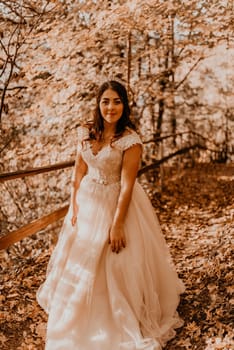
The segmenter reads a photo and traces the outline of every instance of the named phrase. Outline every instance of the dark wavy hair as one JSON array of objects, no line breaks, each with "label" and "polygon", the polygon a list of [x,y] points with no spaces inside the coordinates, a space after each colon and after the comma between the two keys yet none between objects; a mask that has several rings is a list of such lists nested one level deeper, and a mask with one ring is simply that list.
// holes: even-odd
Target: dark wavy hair
[{"label": "dark wavy hair", "polygon": [[103,118],[101,114],[99,105],[101,98],[103,94],[107,89],[111,89],[117,93],[123,104],[123,112],[121,117],[118,121],[116,126],[116,130],[115,137],[118,137],[122,135],[124,131],[128,128],[135,130],[136,129],[134,124],[130,118],[130,112],[131,114],[129,103],[127,92],[125,87],[119,82],[114,80],[110,80],[102,84],[99,89],[97,93],[96,102],[96,107],[94,113],[94,117],[90,134],[90,138],[101,138],[104,130],[104,123]]}]

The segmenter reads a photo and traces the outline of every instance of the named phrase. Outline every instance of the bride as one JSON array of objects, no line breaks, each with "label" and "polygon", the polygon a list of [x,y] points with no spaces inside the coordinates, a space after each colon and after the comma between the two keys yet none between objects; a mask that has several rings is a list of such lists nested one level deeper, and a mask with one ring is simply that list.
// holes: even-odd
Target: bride
[{"label": "bride", "polygon": [[37,292],[37,299],[42,308],[48,313],[47,332],[45,349],[50,350],[158,350],[163,348],[168,340],[175,336],[175,329],[183,324],[176,311],[179,301],[179,296],[184,290],[183,284],[178,278],[153,208],[147,196],[136,179],[142,152],[142,142],[130,119],[130,111],[126,89],[121,83],[111,80],[101,86],[97,95],[97,103],[93,122],[78,128],[78,142],[76,162],[73,175],[71,203],[56,245],[48,264],[46,280]]}]

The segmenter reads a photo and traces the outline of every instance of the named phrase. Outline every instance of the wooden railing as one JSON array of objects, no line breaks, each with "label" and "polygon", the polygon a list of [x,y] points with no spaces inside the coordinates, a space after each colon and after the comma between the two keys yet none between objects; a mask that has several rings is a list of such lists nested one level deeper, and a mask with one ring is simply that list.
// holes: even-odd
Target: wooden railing
[{"label": "wooden railing", "polygon": [[[4,236],[0,238],[0,250],[6,249],[11,245],[19,241],[24,238],[33,234],[45,228],[50,224],[62,218],[66,215],[69,206],[65,206],[55,211],[26,225],[21,228],[11,232]],[[17,172],[6,173],[0,174],[0,182],[3,182],[19,178],[23,178],[27,176],[30,176],[52,171],[63,169],[74,166],[74,160],[69,162],[65,162],[47,166],[29,169],[16,171]]]},{"label": "wooden railing", "polygon": [[68,209],[68,205],[67,205],[45,216],[26,225],[19,229],[9,233],[5,236],[1,238],[0,239],[0,250],[2,249],[6,249],[11,245],[19,241],[24,238],[33,234],[45,228],[50,224],[62,218],[66,215]]},{"label": "wooden railing", "polygon": [[[26,225],[21,228],[9,233],[6,235],[0,238],[0,249],[7,249],[11,245],[26,237],[31,235],[43,229],[49,225],[62,218],[66,215],[68,209],[67,205],[55,211]],[[42,167],[16,171],[17,172],[6,173],[0,174],[0,182],[3,182],[19,178],[23,178],[27,176],[30,176],[57,170],[63,169],[74,166],[74,161],[70,161]],[[151,164],[143,167],[138,171],[138,177],[150,170],[154,169],[158,167],[163,163],[176,156],[184,154],[190,151],[190,150],[199,149],[207,150],[205,146],[198,143],[194,144],[180,149],[175,152],[168,155],[159,160],[155,161]],[[145,143],[154,142],[156,140],[151,140]],[[218,152],[215,150],[208,150],[214,152]],[[164,137],[168,138],[169,136]]]},{"label": "wooden railing", "polygon": [[34,168],[24,170],[14,171],[16,172],[4,173],[0,174],[0,183],[3,182],[10,180],[12,180],[18,178],[23,178],[29,176],[35,175],[52,171],[63,169],[73,166],[75,162],[73,161],[69,161],[71,162],[67,162],[59,163],[54,165],[50,165],[42,167]]}]

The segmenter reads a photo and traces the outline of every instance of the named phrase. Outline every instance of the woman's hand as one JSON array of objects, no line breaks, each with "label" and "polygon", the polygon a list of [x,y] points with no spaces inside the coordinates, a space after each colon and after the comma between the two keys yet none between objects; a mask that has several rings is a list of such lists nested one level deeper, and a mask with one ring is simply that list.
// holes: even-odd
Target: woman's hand
[{"label": "woman's hand", "polygon": [[126,247],[126,240],[122,225],[114,226],[110,229],[109,238],[109,243],[111,246],[111,248],[112,252],[119,253],[121,250],[122,249]]},{"label": "woman's hand", "polygon": [[73,213],[71,221],[73,227],[76,223],[77,221],[78,210],[78,206],[77,203],[74,203],[73,208]]}]

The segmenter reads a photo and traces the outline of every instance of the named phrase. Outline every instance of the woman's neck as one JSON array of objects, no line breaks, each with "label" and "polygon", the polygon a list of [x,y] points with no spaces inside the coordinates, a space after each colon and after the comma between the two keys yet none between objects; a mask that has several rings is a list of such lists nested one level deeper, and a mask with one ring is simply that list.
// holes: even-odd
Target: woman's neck
[{"label": "woman's neck", "polygon": [[113,136],[115,134],[116,130],[116,124],[105,124],[104,126],[103,135],[107,137],[109,136]]}]

